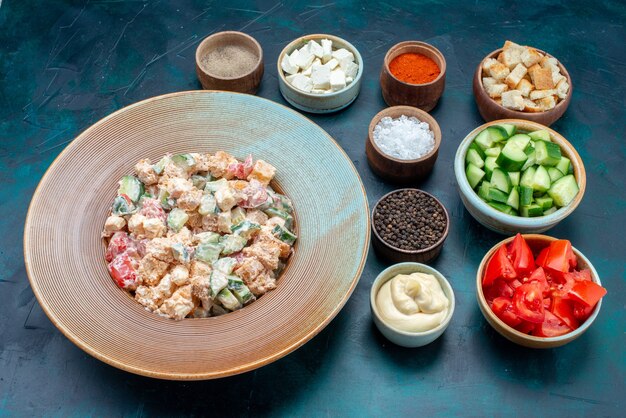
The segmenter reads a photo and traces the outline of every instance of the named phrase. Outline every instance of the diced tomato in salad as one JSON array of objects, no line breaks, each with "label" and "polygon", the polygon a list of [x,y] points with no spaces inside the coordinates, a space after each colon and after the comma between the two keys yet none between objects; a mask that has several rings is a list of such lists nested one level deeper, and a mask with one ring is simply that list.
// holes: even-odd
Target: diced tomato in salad
[{"label": "diced tomato in salad", "polygon": [[517,234],[510,244],[500,246],[488,262],[482,279],[483,293],[492,310],[500,320],[521,332],[539,337],[552,337],[568,333],[579,327],[591,314],[596,305],[608,291],[593,281],[590,269],[578,269],[578,263],[571,244],[568,240],[556,240],[535,255],[521,234]]},{"label": "diced tomato in salad", "polygon": [[111,238],[105,254],[105,258],[107,262],[111,262],[117,256],[130,250],[134,250],[135,246],[135,243],[132,239],[127,233],[122,231],[117,231]]},{"label": "diced tomato in salad", "polygon": [[137,263],[126,251],[116,256],[108,265],[109,272],[117,285],[123,289],[134,290],[140,282],[135,268]]}]

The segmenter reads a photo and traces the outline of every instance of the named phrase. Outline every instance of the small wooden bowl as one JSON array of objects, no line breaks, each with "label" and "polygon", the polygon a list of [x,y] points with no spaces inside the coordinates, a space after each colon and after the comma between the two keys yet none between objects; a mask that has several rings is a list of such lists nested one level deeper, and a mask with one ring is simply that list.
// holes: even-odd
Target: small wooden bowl
[{"label": "small wooden bowl", "polygon": [[[496,58],[502,52],[502,48],[494,51],[481,60],[475,72],[473,83],[473,92],[478,109],[483,119],[487,122],[500,119],[523,119],[539,123],[543,125],[549,126],[561,117],[569,106],[571,99],[573,90],[573,86],[571,78],[565,67],[557,60],[562,75],[565,76],[570,86],[569,92],[566,98],[558,103],[553,109],[543,112],[533,113],[517,111],[506,108],[495,102],[487,93],[484,88],[482,81],[482,64],[485,59],[490,58]],[[552,56],[543,51],[537,49],[537,51],[550,57]]]},{"label": "small wooden bowl", "polygon": [[[372,170],[381,177],[387,180],[400,183],[419,181],[428,175],[432,170],[438,156],[438,152],[441,142],[441,131],[439,125],[433,117],[424,111],[414,107],[406,106],[396,106],[384,109],[374,116],[370,123],[366,143],[366,153],[368,162]],[[427,123],[434,134],[434,147],[431,152],[417,159],[407,160],[399,159],[388,155],[383,152],[374,141],[373,133],[376,126],[383,117],[399,118],[402,114],[408,117],[414,117],[423,122]]]},{"label": "small wooden bowl", "polygon": [[[390,48],[386,54],[380,76],[380,80],[383,98],[389,106],[405,105],[417,107],[427,112],[433,109],[437,104],[444,90],[445,85],[446,65],[446,61],[443,55],[438,49],[431,45],[423,42],[415,41],[405,41],[397,44]],[[390,63],[394,58],[405,53],[417,53],[422,54],[434,60],[440,70],[439,76],[431,82],[422,84],[410,84],[397,79],[391,72],[389,68]]]},{"label": "small wooden bowl", "polygon": [[[482,278],[488,262],[501,245],[507,244],[512,241],[515,237],[510,237],[497,244],[488,251],[481,262],[476,275],[476,295],[479,307],[483,315],[489,324],[502,336],[515,343],[526,347],[535,348],[552,348],[564,345],[574,340],[582,335],[591,325],[595,320],[601,308],[602,300],[600,300],[587,320],[576,329],[567,334],[555,337],[542,337],[532,336],[518,331],[501,321],[493,312],[487,302],[483,293],[482,286]],[[540,250],[548,246],[551,242],[556,240],[556,238],[544,235],[536,234],[528,234],[523,236],[532,250],[535,257]],[[602,285],[598,273],[588,259],[579,251],[575,247],[573,249],[578,261],[578,266],[582,269],[590,269],[593,282]]]},{"label": "small wooden bowl", "polygon": [[[263,76],[264,70],[263,51],[259,43],[252,37],[244,33],[235,31],[222,31],[209,36],[200,43],[196,50],[196,72],[203,89],[212,90],[223,90],[251,94],[255,94],[259,86]],[[258,61],[253,69],[247,73],[239,76],[231,77],[224,77],[209,73],[203,65],[202,60],[211,50],[228,45],[235,45],[250,50],[258,57]]]},{"label": "small wooden bowl", "polygon": [[[448,213],[444,205],[434,196],[420,189],[408,188],[395,190],[386,194],[378,200],[371,213],[372,243],[373,247],[377,254],[386,259],[395,263],[410,262],[427,263],[438,257],[449,232],[450,221]],[[406,250],[393,246],[382,239],[375,227],[374,216],[378,207],[389,195],[406,190],[412,190],[429,196],[435,200],[444,211],[446,227],[442,235],[438,241],[433,245],[424,249],[416,250]]]}]

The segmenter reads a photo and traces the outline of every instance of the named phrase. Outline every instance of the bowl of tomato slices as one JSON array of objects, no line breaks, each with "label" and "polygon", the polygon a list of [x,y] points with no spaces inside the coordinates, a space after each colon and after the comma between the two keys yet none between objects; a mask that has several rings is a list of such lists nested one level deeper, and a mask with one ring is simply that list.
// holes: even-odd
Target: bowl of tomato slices
[{"label": "bowl of tomato slices", "polygon": [[480,309],[488,323],[500,334],[514,343],[531,348],[553,348],[569,343],[584,333],[595,320],[600,310],[603,296],[607,293],[590,261],[567,240],[536,234],[517,234],[498,243],[485,255],[479,267],[476,278],[477,298]]}]

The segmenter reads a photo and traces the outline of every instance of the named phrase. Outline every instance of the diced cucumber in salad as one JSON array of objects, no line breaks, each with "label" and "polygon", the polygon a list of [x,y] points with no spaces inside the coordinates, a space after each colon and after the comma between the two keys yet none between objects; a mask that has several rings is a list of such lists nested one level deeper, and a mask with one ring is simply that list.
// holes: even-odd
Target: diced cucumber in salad
[{"label": "diced cucumber in salad", "polygon": [[294,221],[293,205],[288,197],[273,190],[270,186],[276,168],[261,160],[253,161],[252,155],[241,161],[219,150],[214,154],[184,153],[165,156],[153,164],[149,159],[141,159],[135,167],[136,174],[122,177],[102,234],[107,241],[106,261],[113,280],[147,309],[158,314],[178,320],[188,317],[203,317],[221,315],[241,308],[275,287],[275,283],[291,253],[291,249],[297,238],[293,231]]},{"label": "diced cucumber in salad", "polygon": [[540,130],[526,133],[517,131],[516,126],[511,124],[491,125],[479,133],[471,143],[465,157],[466,177],[470,186],[482,200],[495,209],[507,214],[526,217],[534,217],[548,215],[571,203],[579,192],[579,187],[573,172],[571,162],[567,157],[563,156],[559,145],[551,141],[549,130]]}]

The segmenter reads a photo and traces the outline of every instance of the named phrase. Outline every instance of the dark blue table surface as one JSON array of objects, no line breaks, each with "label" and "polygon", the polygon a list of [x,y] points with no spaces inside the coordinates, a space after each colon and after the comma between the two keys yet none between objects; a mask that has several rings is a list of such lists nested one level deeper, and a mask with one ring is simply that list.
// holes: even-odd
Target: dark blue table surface
[{"label": "dark blue table surface", "polygon": [[[436,414],[548,416],[623,416],[625,404],[625,268],[626,148],[624,140],[626,55],[625,2],[597,2],[477,1],[258,2],[93,0],[89,1],[36,1],[4,0],[0,2],[0,207],[2,213],[0,255],[0,416],[138,416],[160,414],[294,415],[389,415],[430,416]],[[366,63],[362,91],[356,102],[341,113],[310,117],[341,143],[360,173],[371,204],[396,186],[381,181],[368,169],[363,146],[370,118],[384,107],[377,78],[387,49],[401,40],[424,40],[437,46],[447,58],[447,84],[443,97],[432,113],[442,128],[443,140],[434,173],[418,186],[442,199],[451,214],[451,230],[440,258],[432,264],[452,281],[458,304],[452,323],[442,338],[422,349],[402,349],[387,342],[373,326],[369,310],[369,286],[387,264],[371,251],[359,285],[342,311],[323,332],[297,351],[268,366],[243,375],[207,382],[166,382],[132,375],[97,361],[77,348],[50,323],[35,299],[24,269],[22,243],[25,214],[36,184],[57,155],[82,130],[121,107],[155,95],[200,88],[194,69],[194,50],[203,37],[220,30],[242,30],[254,36],[263,46],[266,59],[265,75],[258,95],[285,104],[278,91],[275,62],[280,51],[292,38],[309,33],[331,33],[346,38],[360,50]],[[487,249],[503,238],[483,228],[465,211],[457,193],[452,161],[459,141],[481,121],[471,93],[471,78],[478,61],[508,39],[549,51],[564,63],[573,78],[574,96],[568,111],[553,127],[573,143],[585,161],[588,183],[585,197],[576,212],[548,233],[571,240],[593,262],[609,292],[594,326],[575,342],[557,349],[538,351],[517,347],[496,334],[481,316],[474,295],[475,270]]]}]

